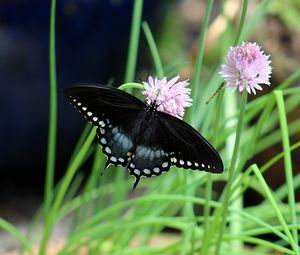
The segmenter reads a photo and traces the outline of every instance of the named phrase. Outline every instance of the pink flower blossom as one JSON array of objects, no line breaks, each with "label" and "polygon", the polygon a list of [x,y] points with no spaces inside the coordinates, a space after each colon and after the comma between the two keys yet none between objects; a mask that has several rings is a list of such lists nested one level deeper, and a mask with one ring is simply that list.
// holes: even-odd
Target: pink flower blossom
[{"label": "pink flower blossom", "polygon": [[270,65],[271,61],[269,60],[269,56],[265,55],[263,51],[261,51],[259,46],[255,43],[248,42],[244,42],[239,46],[235,47],[231,47],[227,56],[226,63],[221,66],[221,71],[220,73],[224,79],[226,83],[226,87],[233,88],[233,92],[238,88],[241,94],[245,89],[250,95],[252,91],[255,95],[257,90],[262,90],[262,87],[258,84],[265,84],[270,85],[269,79],[271,74],[272,68]]},{"label": "pink flower blossom", "polygon": [[172,79],[168,81],[166,77],[162,78],[161,80],[157,78],[153,79],[150,75],[147,82],[143,82],[145,89],[142,95],[145,95],[147,104],[150,105],[154,104],[157,106],[157,110],[167,113],[176,117],[182,119],[184,114],[184,108],[191,106],[192,98],[191,100],[190,95],[191,89],[186,87],[190,84],[187,80],[179,82],[178,81],[180,77],[178,75]]}]

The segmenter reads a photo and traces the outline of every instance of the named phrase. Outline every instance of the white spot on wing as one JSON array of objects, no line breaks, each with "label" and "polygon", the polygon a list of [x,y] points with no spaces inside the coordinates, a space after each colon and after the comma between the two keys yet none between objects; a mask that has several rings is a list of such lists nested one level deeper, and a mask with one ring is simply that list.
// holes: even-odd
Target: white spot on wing
[{"label": "white spot on wing", "polygon": [[109,158],[111,159],[110,160],[113,162],[117,162],[117,158],[113,156]]},{"label": "white spot on wing", "polygon": [[107,142],[105,138],[104,137],[100,139],[100,141],[102,144],[106,144]]},{"label": "white spot on wing", "polygon": [[146,174],[150,174],[151,172],[149,169],[145,169],[142,171]]},{"label": "white spot on wing", "polygon": [[124,158],[120,157],[119,156],[118,161],[123,162],[125,161]]},{"label": "white spot on wing", "polygon": [[164,168],[168,167],[168,162],[164,162],[162,165],[163,169]]},{"label": "white spot on wing", "polygon": [[109,147],[105,147],[105,151],[110,154],[111,154],[111,149]]},{"label": "white spot on wing", "polygon": [[92,116],[92,112],[87,112],[88,117],[89,116]]},{"label": "white spot on wing", "polygon": [[85,111],[88,109],[86,107],[82,107],[82,110]]},{"label": "white spot on wing", "polygon": [[104,121],[99,121],[99,125],[102,127],[105,127],[105,125]]},{"label": "white spot on wing", "polygon": [[134,172],[136,175],[140,175],[140,170],[139,169],[135,169]]},{"label": "white spot on wing", "polygon": [[153,169],[153,172],[158,173],[160,172],[160,168],[156,167]]}]

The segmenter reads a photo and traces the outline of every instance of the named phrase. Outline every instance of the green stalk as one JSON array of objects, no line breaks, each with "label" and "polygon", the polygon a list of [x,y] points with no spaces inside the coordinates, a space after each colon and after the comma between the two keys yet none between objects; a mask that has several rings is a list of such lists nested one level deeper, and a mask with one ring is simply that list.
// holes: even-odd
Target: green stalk
[{"label": "green stalk", "polygon": [[140,31],[141,20],[143,4],[143,0],[135,0],[134,2],[131,29],[129,45],[127,61],[125,76],[125,82],[132,82],[134,79],[136,69],[137,57],[139,41]]},{"label": "green stalk", "polygon": [[234,45],[238,45],[240,42],[242,38],[241,38],[246,16],[248,5],[248,0],[244,0],[243,3],[242,12],[240,21],[238,29],[237,35],[235,39]]},{"label": "green stalk", "polygon": [[294,251],[296,255],[299,255],[299,247],[293,238],[293,237],[290,231],[278,206],[276,201],[273,196],[268,186],[258,168],[257,165],[253,165],[252,167],[255,174],[265,193],[275,213],[280,223],[281,224],[286,235],[289,240],[289,242]]},{"label": "green stalk", "polygon": [[[206,236],[206,234],[209,230],[209,226],[210,218],[209,220],[210,215],[210,211],[211,209],[209,201],[211,200],[212,194],[212,189],[213,183],[212,176],[209,172],[207,175],[207,181],[205,187],[205,200],[206,202],[204,206],[204,232],[203,236]],[[219,93],[222,93],[218,96],[217,100],[217,104],[216,108],[217,110],[214,121],[214,127],[212,135],[213,142],[215,142],[219,131],[219,123],[221,115],[222,105],[223,100],[224,96],[224,90]]]},{"label": "green stalk", "polygon": [[191,83],[192,93],[192,98],[195,103],[199,94],[200,85],[201,71],[203,62],[204,50],[204,44],[207,30],[211,13],[214,0],[208,0],[202,27],[201,28],[200,36],[199,41],[197,54],[195,66]]},{"label": "green stalk", "polygon": [[240,113],[238,122],[233,152],[231,161],[230,166],[228,171],[229,173],[227,184],[225,190],[225,192],[223,204],[223,213],[222,215],[223,219],[219,230],[218,239],[216,246],[215,254],[218,255],[220,251],[223,236],[226,223],[227,219],[227,214],[229,203],[232,185],[233,184],[234,176],[237,174],[235,170],[236,168],[236,163],[238,159],[238,154],[239,150],[240,140],[242,132],[243,124],[244,113],[247,100],[247,94],[248,93],[244,92],[241,99]]},{"label": "green stalk", "polygon": [[31,245],[29,242],[18,229],[11,224],[5,220],[1,218],[0,219],[0,228],[9,233],[14,237],[21,243],[22,247],[26,251],[30,254],[33,255],[34,253]]},{"label": "green stalk", "polygon": [[[141,21],[143,5],[143,0],[135,0],[133,7],[133,12],[131,24],[131,29],[129,42],[127,62],[125,73],[125,77],[124,82],[127,83],[131,83],[134,81],[136,69],[137,59],[138,50],[140,33]],[[121,184],[124,178],[125,171],[117,171],[116,176],[116,191],[113,198],[115,203],[119,202],[126,197],[126,192]],[[122,89],[127,87],[125,84]],[[119,217],[118,213],[115,217]]]},{"label": "green stalk", "polygon": [[[228,208],[230,195],[231,191],[231,188],[235,174],[235,167],[238,156],[239,147],[243,124],[244,113],[245,107],[247,100],[247,94],[248,93],[244,92],[241,99],[240,112],[237,128],[234,147],[232,158],[228,172],[229,174],[227,184],[220,200],[223,206],[219,208],[216,212],[214,216],[214,220],[210,228],[210,230],[205,237],[201,250],[201,254],[204,255],[208,254],[208,249],[210,244],[210,240],[212,240],[214,234],[218,228],[219,234],[216,249],[216,254],[218,254],[221,245],[222,239],[223,234],[226,222],[226,216]],[[220,221],[222,221],[221,225],[219,230]]]},{"label": "green stalk", "polygon": [[47,216],[45,224],[45,229],[42,238],[39,254],[42,255],[46,254],[46,250],[48,241],[53,228],[55,222],[55,218],[57,214],[57,211],[62,203],[68,189],[74,176],[77,171],[79,166],[84,158],[95,136],[95,129],[93,129],[90,133],[82,147],[74,159],[71,163],[69,168],[68,169],[63,181],[60,187],[59,188],[57,195],[55,199],[52,207]]},{"label": "green stalk", "polygon": [[[241,130],[243,122],[245,107],[247,99],[247,95],[245,92],[242,99],[241,111],[238,124],[233,153],[229,170],[229,179],[226,188],[229,187],[225,191],[225,200],[223,217],[225,218],[221,226],[221,230],[219,233],[218,240],[216,246],[215,254],[218,255],[221,247],[222,237],[226,223],[227,213],[227,208],[229,204],[231,186],[233,185],[233,181],[235,174],[239,174],[237,169],[235,170],[236,166],[234,165],[236,164],[239,146],[239,137],[241,134]],[[248,5],[248,0],[244,0],[243,3],[242,12],[239,24],[237,35],[235,39],[234,45],[238,45],[241,41],[241,37],[245,21]],[[241,231],[243,227],[242,219],[239,215],[235,220],[230,223],[229,227],[232,234],[237,234]],[[234,240],[232,243],[233,251],[238,252],[242,249],[243,243],[241,240]],[[243,205],[243,200],[242,196],[234,202],[232,206],[236,209],[242,209]]]},{"label": "green stalk", "polygon": [[[200,85],[200,79],[203,61],[204,51],[204,44],[207,30],[212,9],[213,4],[214,0],[208,0],[205,12],[203,23],[200,34],[196,62],[191,83],[192,92],[191,96],[194,102],[194,106],[196,106],[197,97],[199,93]],[[185,203],[183,212],[184,216],[194,217],[193,204],[191,203]],[[187,173],[184,173],[185,185],[185,195],[194,195],[196,187],[195,188],[191,188],[187,186],[188,178]],[[187,242],[192,236],[194,239],[194,235],[191,233],[195,227],[195,226],[183,232],[184,238],[184,242]],[[192,109],[188,109],[186,113],[186,118],[190,123],[191,121]],[[207,211],[210,209],[208,207]],[[194,242],[192,239],[192,243]]]},{"label": "green stalk", "polygon": [[160,56],[157,49],[155,41],[148,24],[145,20],[142,24],[142,27],[146,38],[151,52],[153,61],[154,61],[154,65],[156,70],[157,75],[159,78],[163,78],[164,77],[164,73],[163,68],[161,61]]},{"label": "green stalk", "polygon": [[126,90],[137,89],[144,89],[144,86],[142,84],[138,83],[134,83],[130,82],[131,83],[125,83],[118,87],[118,89],[126,91]]},{"label": "green stalk", "polygon": [[[282,91],[276,90],[274,93],[276,100],[278,108],[279,119],[280,123],[282,140],[284,156],[285,173],[288,191],[288,202],[290,206],[291,222],[292,224],[296,225],[297,223],[297,218],[295,200],[294,188],[293,177],[292,162],[291,157],[289,137],[287,120],[286,118],[286,114],[284,102],[283,95]],[[298,236],[297,229],[293,229],[293,236],[296,243],[298,243]]]},{"label": "green stalk", "polygon": [[49,61],[50,83],[50,103],[49,116],[48,139],[47,160],[46,173],[46,177],[44,195],[44,210],[46,216],[48,213],[52,199],[53,195],[53,183],[55,168],[56,141],[57,116],[57,93],[56,70],[55,45],[55,20],[56,0],[51,0],[50,23],[49,46]]}]

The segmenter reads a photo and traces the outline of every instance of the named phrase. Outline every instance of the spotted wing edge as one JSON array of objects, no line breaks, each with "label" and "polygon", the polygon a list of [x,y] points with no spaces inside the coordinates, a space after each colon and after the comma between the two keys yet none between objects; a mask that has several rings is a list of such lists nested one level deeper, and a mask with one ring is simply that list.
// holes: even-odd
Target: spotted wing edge
[{"label": "spotted wing edge", "polygon": [[[187,169],[198,170],[214,173],[218,174],[224,172],[224,167],[222,159],[219,154],[213,146],[195,129],[187,123],[175,117],[163,112],[158,112],[161,121],[163,126],[178,140],[175,142],[189,148],[195,147],[196,150],[203,151],[206,153],[209,158],[210,164],[200,162],[190,159],[183,159],[180,154],[173,151],[171,151],[169,157],[171,165]],[[173,128],[175,123],[176,123],[177,128]]]}]

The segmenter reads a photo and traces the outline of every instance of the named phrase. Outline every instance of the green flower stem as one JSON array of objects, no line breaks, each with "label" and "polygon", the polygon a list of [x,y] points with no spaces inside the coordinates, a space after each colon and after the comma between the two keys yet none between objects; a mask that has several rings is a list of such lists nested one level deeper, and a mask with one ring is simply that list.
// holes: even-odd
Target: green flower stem
[{"label": "green flower stem", "polygon": [[236,134],[233,152],[230,165],[228,172],[229,172],[228,180],[226,186],[224,196],[223,207],[223,211],[222,215],[223,219],[219,230],[218,239],[216,246],[215,254],[218,255],[220,251],[222,240],[223,235],[227,219],[227,212],[229,204],[230,197],[234,176],[238,173],[235,173],[236,165],[237,159],[238,161],[238,156],[240,141],[241,135],[242,133],[243,123],[245,108],[247,100],[247,94],[245,91],[242,95],[240,109],[240,113],[238,121]]},{"label": "green flower stem", "polygon": [[[227,194],[225,194],[225,199],[224,212],[223,216],[225,219],[221,226],[221,230],[219,234],[218,241],[216,246],[215,255],[219,254],[221,245],[222,237],[223,232],[226,224],[226,216],[227,210],[226,206],[228,206],[230,197],[230,191],[231,187],[234,177],[234,173],[239,174],[237,169],[235,170],[236,166],[232,166],[231,170],[231,165],[237,161],[237,156],[236,158],[238,152],[236,150],[236,156],[234,151],[229,170],[229,179],[231,179],[229,183],[226,184],[229,186]],[[234,45],[238,45],[240,42],[242,37],[242,33],[246,17],[247,10],[248,6],[248,0],[244,0],[243,3],[242,12],[239,24],[237,35],[235,39]],[[235,219],[229,224],[230,231],[233,235],[239,233],[242,229],[242,218],[237,215],[237,217],[230,217]],[[242,250],[243,244],[242,240],[237,239],[232,241],[233,252],[238,252]],[[238,210],[242,209],[243,205],[243,196],[233,202],[232,206]],[[247,99],[247,94],[243,93],[246,94],[245,98],[242,98],[242,103],[240,116],[240,120],[239,124],[242,125],[243,118],[245,109],[242,109],[242,107],[245,107]],[[238,150],[239,145],[239,141],[237,137],[239,133],[239,126],[237,129],[236,139],[234,149]]]},{"label": "green flower stem", "polygon": [[211,13],[214,0],[208,0],[204,18],[203,23],[201,27],[201,31],[199,41],[197,54],[195,66],[192,81],[191,80],[192,95],[191,95],[194,102],[196,102],[199,94],[200,89],[200,85],[201,71],[203,62],[204,50],[204,44],[207,30]]},{"label": "green flower stem", "polygon": [[[284,102],[283,95],[282,91],[276,90],[274,93],[276,100],[278,108],[279,119],[280,123],[282,140],[284,156],[284,162],[286,179],[288,191],[288,202],[290,206],[291,219],[291,223],[295,225],[297,224],[296,208],[295,203],[294,185],[293,180],[293,175],[291,155],[289,138],[288,127]],[[296,243],[298,243],[298,236],[297,229],[293,229],[293,236]]]},{"label": "green flower stem", "polygon": [[[137,61],[137,57],[139,45],[140,32],[142,12],[143,6],[143,0],[134,0],[133,8],[133,12],[131,24],[131,29],[129,43],[127,62],[124,83],[130,83],[134,81],[136,69]],[[126,191],[122,185],[121,187],[122,180],[124,179],[125,171],[117,171],[115,178],[116,191],[115,191],[113,199],[115,204],[120,201],[126,197],[128,190]],[[131,87],[124,85],[125,89]],[[117,214],[116,217],[120,217]]]},{"label": "green flower stem", "polygon": [[[235,94],[231,93],[227,93],[225,96],[225,101],[226,105],[225,110],[225,117],[229,120],[225,124],[225,129],[236,128],[237,119],[230,119],[232,115],[233,116],[238,112],[237,99]],[[230,222],[229,229],[231,235],[235,236],[242,232],[243,227],[242,224],[242,219],[239,214],[232,212],[229,218],[234,220]],[[233,133],[227,137],[226,142],[226,153],[227,151],[226,159],[231,159],[232,153],[234,149],[235,138],[235,134]],[[241,195],[239,198],[231,202],[231,208],[233,208],[237,211],[242,210],[243,206],[243,198]],[[243,248],[243,243],[238,239],[231,241],[232,252],[240,252]],[[241,175],[238,170],[238,167],[234,170],[239,176]],[[236,176],[233,176],[232,179],[236,180]],[[228,196],[231,197],[231,194]]]},{"label": "green flower stem", "polygon": [[132,82],[134,79],[136,69],[137,57],[139,41],[140,33],[141,20],[143,4],[143,0],[134,0],[133,13],[131,26],[131,29],[129,45],[127,62],[125,74],[125,82]]},{"label": "green flower stem", "polygon": [[[240,109],[240,113],[238,121],[236,134],[235,141],[232,158],[228,172],[229,174],[227,184],[220,200],[224,206],[218,208],[214,216],[214,220],[211,225],[210,230],[204,238],[204,240],[201,251],[201,254],[204,255],[208,254],[208,250],[210,242],[213,238],[214,233],[218,230],[219,235],[218,236],[218,240],[216,246],[216,254],[218,254],[221,245],[222,239],[223,234],[226,222],[228,206],[229,206],[229,200],[231,192],[231,187],[233,183],[233,178],[235,175],[235,169],[236,163],[238,156],[239,147],[243,124],[244,113],[245,107],[247,100],[247,94],[246,92],[242,94]],[[221,222],[220,228],[218,228]]]},{"label": "green flower stem", "polygon": [[246,17],[247,10],[248,6],[248,0],[244,0],[243,3],[242,12],[240,21],[238,29],[237,35],[235,39],[234,45],[238,45],[241,42],[242,38],[242,34],[243,30]]},{"label": "green flower stem", "polygon": [[[205,187],[205,198],[206,202],[204,206],[204,232],[203,236],[206,236],[206,234],[209,230],[209,225],[210,209],[211,209],[209,201],[211,200],[212,194],[212,189],[213,183],[212,176],[209,172],[207,175],[207,181]],[[221,116],[222,104],[224,96],[224,90],[222,90],[219,95],[217,99],[217,104],[216,108],[217,110],[214,121],[214,125],[212,134],[213,144],[217,139],[217,135],[219,131],[219,124]]]},{"label": "green flower stem", "polygon": [[157,74],[159,78],[163,78],[164,77],[164,73],[163,68],[161,61],[160,56],[157,49],[155,41],[148,24],[145,20],[142,24],[142,27],[146,38],[152,55],[152,59],[153,59],[156,71]]},{"label": "green flower stem", "polygon": [[9,233],[18,240],[21,244],[23,249],[25,249],[29,254],[33,255],[34,253],[31,245],[29,242],[18,229],[11,224],[5,220],[1,218],[0,219],[0,228]]},{"label": "green flower stem", "polygon": [[44,196],[44,209],[45,215],[48,213],[53,196],[53,183],[55,168],[56,141],[57,115],[57,92],[56,69],[55,44],[55,20],[56,0],[51,0],[50,23],[49,46],[49,61],[50,83],[50,102],[49,117],[48,138],[47,161],[46,172],[46,176]]},{"label": "green flower stem", "polygon": [[82,147],[76,156],[68,169],[63,181],[62,182],[61,186],[60,186],[52,207],[47,216],[45,224],[45,228],[42,239],[39,254],[42,255],[46,254],[46,250],[48,241],[54,225],[57,213],[57,211],[62,203],[64,198],[73,178],[77,171],[81,163],[89,149],[90,146],[95,136],[95,129],[93,129],[90,133]]},{"label": "green flower stem", "polygon": [[[208,0],[203,23],[201,29],[199,41],[197,54],[195,67],[194,70],[193,77],[191,82],[192,94],[191,96],[194,101],[194,109],[197,104],[196,100],[199,93],[200,85],[200,79],[202,66],[203,62],[204,48],[204,44],[207,30],[212,9],[213,4],[214,0]],[[192,203],[185,203],[184,208],[183,214],[186,216],[191,216],[194,214],[193,211],[193,207]],[[185,173],[185,184],[186,188],[185,193],[187,195],[191,195],[195,193],[195,188],[192,189],[187,186],[187,182],[188,178],[187,173]],[[195,228],[189,228],[191,229],[184,232],[185,240],[190,239],[190,237],[194,237],[194,235],[189,233],[190,232]],[[192,109],[187,109],[186,114],[186,118],[188,122],[191,122]]]},{"label": "green flower stem", "polygon": [[126,91],[127,90],[131,91],[129,90],[133,89],[142,89],[140,90],[144,89],[144,86],[142,84],[138,83],[126,83],[122,84],[122,85],[118,87],[118,89]]},{"label": "green flower stem", "polygon": [[281,224],[286,235],[289,240],[289,242],[294,251],[295,254],[298,255],[300,254],[299,247],[293,238],[292,234],[291,233],[277,204],[268,186],[258,168],[257,165],[253,165],[252,167],[255,174],[259,182],[263,188],[267,198],[269,201],[280,223]]}]

